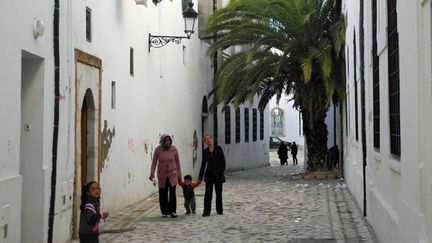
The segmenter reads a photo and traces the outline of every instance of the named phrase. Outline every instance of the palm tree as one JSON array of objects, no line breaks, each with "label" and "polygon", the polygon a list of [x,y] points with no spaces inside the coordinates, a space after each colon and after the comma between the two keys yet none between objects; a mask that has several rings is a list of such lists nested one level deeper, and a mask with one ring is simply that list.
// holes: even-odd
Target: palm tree
[{"label": "palm tree", "polygon": [[215,85],[216,99],[218,103],[232,103],[238,105],[259,95],[260,99],[260,108],[264,108],[272,97],[276,96],[278,102],[283,94],[292,94],[295,108],[299,109],[302,114],[308,154],[308,171],[326,170],[327,138],[328,133],[325,121],[326,113],[334,97],[343,97],[344,91],[344,56],[345,22],[341,10],[341,0],[231,0],[226,7],[218,11],[210,18],[208,32],[217,34],[217,39],[210,47],[207,53],[211,56],[218,52],[222,52],[230,47],[241,47],[241,50],[225,58],[215,78]]}]

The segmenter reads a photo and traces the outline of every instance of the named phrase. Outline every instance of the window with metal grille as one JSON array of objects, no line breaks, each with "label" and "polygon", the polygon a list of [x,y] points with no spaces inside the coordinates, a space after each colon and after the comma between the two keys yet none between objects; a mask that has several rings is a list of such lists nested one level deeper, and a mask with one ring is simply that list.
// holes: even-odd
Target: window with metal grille
[{"label": "window with metal grille", "polygon": [[388,24],[388,64],[389,86],[389,98],[390,130],[390,145],[392,155],[400,156],[401,154],[400,112],[400,87],[399,64],[399,40],[397,20],[397,0],[387,0]]},{"label": "window with metal grille", "polygon": [[225,121],[225,144],[230,144],[231,142],[231,110],[230,106],[226,106],[224,107]]},{"label": "window with metal grille", "polygon": [[89,43],[90,42],[92,41],[92,37],[91,32],[92,34],[91,25],[91,11],[92,11],[91,9],[87,7],[86,10],[86,39]]},{"label": "window with metal grille", "polygon": [[253,140],[254,142],[257,141],[257,125],[258,121],[257,114],[257,109],[253,109]]},{"label": "window with metal grille", "polygon": [[264,138],[264,110],[260,110],[260,140],[263,140]]},{"label": "window with metal grille", "polygon": [[355,137],[358,142],[359,137],[359,133],[358,114],[358,93],[357,74],[357,53],[356,38],[356,34],[354,30],[353,47],[353,52],[354,59],[353,64],[354,62],[354,96],[355,102],[354,100],[355,106]]},{"label": "window with metal grille", "polygon": [[240,108],[236,108],[235,113],[235,132],[236,130],[235,139],[236,143],[240,143],[241,139],[240,116]]},{"label": "window with metal grille", "polygon": [[380,94],[379,87],[380,89],[379,66],[379,57],[377,53],[378,44],[377,39],[377,0],[372,0],[372,46],[373,70],[373,114],[374,146],[376,148],[380,148]]},{"label": "window with metal grille", "polygon": [[249,137],[250,125],[249,110],[248,108],[244,108],[244,114],[245,118],[244,122],[245,126],[245,142],[249,142]]},{"label": "window with metal grille", "polygon": [[130,75],[133,76],[134,76],[134,50],[131,46],[130,51]]}]

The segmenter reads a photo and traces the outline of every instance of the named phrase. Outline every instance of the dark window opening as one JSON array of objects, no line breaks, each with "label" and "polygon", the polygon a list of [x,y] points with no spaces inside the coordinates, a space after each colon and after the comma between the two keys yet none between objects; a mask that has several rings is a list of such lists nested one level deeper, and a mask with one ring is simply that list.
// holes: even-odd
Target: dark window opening
[{"label": "dark window opening", "polygon": [[257,141],[257,124],[258,120],[257,115],[257,109],[253,109],[253,140],[254,142]]},{"label": "dark window opening", "polygon": [[236,108],[235,113],[235,131],[236,131],[235,135],[235,139],[236,143],[240,143],[241,139],[241,135],[240,120],[240,108]]},{"label": "dark window opening", "polygon": [[354,92],[355,116],[355,137],[358,142],[359,138],[359,133],[358,114],[358,93],[357,74],[357,53],[356,38],[356,34],[354,30],[353,46],[354,64]]},{"label": "dark window opening", "polygon": [[225,144],[230,144],[231,142],[231,110],[230,106],[226,106],[224,107],[225,121]]},{"label": "dark window opening", "polygon": [[249,110],[250,109],[246,108],[244,109],[245,121],[244,119],[245,128],[245,142],[249,142],[249,137],[250,125]]},{"label": "dark window opening", "polygon": [[264,138],[264,124],[265,126],[264,121],[264,110],[260,110],[260,140],[263,140]]},{"label": "dark window opening", "polygon": [[130,51],[130,75],[133,76],[134,76],[134,50],[131,46]]},{"label": "dark window opening", "polygon": [[92,11],[91,9],[87,7],[86,10],[86,39],[89,43],[90,42],[92,41],[92,37],[91,33],[92,35],[91,24],[91,11]]},{"label": "dark window opening", "polygon": [[377,37],[377,0],[372,0],[372,39],[373,37],[372,46],[373,68],[373,113],[374,145],[375,148],[380,148],[380,90],[379,92],[380,84],[379,71],[380,67],[379,62],[379,57],[377,53],[378,46]]},{"label": "dark window opening", "polygon": [[388,22],[388,59],[389,91],[389,102],[390,124],[390,142],[391,152],[393,155],[400,156],[401,154],[400,108],[400,87],[399,64],[399,40],[397,20],[397,0],[387,0]]},{"label": "dark window opening", "polygon": [[114,109],[116,108],[116,82],[114,81],[112,81],[111,86],[111,108]]}]

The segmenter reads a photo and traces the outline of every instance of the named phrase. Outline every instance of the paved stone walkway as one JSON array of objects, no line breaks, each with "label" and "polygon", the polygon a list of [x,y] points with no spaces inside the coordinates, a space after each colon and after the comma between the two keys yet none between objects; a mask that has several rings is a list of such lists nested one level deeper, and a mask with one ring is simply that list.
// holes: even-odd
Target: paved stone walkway
[{"label": "paved stone walkway", "polygon": [[[178,190],[178,219],[161,219],[156,194],[145,201],[136,204],[110,217],[102,226],[102,230],[106,232],[101,235],[101,242],[243,242],[287,242],[316,243],[345,242],[349,243],[362,242],[375,242],[373,235],[361,215],[343,181],[291,181],[287,179],[290,174],[302,171],[302,165],[296,166],[274,166],[232,173],[228,174],[223,193],[224,201],[224,216],[217,215],[213,212],[211,216],[206,218],[202,217],[204,186],[199,187],[196,192],[197,198],[197,215],[184,216],[183,200],[181,190]],[[277,164],[273,157],[272,164]]]}]

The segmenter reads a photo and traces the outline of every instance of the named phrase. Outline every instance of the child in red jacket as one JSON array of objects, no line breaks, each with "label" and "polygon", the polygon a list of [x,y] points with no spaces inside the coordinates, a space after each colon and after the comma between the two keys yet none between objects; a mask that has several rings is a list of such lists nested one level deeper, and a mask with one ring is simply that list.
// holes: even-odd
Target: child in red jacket
[{"label": "child in red jacket", "polygon": [[185,176],[184,177],[184,182],[180,180],[179,179],[179,184],[183,189],[183,193],[185,202],[184,205],[186,209],[186,215],[195,214],[197,213],[195,212],[196,206],[196,202],[195,198],[194,189],[200,185],[200,183],[194,182],[192,182],[192,177],[191,175],[187,175]]}]

